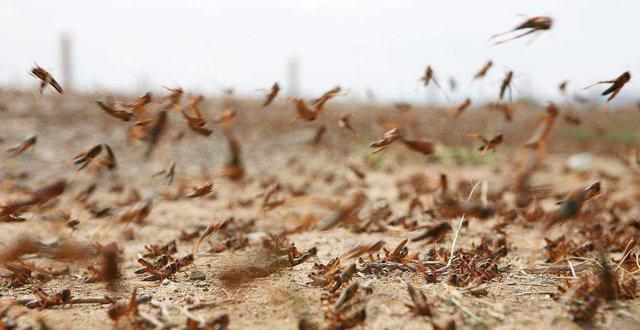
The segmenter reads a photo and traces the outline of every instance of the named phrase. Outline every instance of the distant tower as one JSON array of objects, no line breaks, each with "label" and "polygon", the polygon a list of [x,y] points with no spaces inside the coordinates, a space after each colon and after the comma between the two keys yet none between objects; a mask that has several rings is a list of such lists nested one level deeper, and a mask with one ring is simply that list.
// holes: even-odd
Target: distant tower
[{"label": "distant tower", "polygon": [[61,35],[60,42],[60,63],[62,71],[62,78],[63,84],[65,91],[71,91],[73,87],[73,69],[72,48],[72,44],[71,37],[66,33]]},{"label": "distant tower", "polygon": [[299,96],[300,91],[299,72],[299,62],[297,57],[291,57],[287,65],[288,87],[288,94],[295,97]]}]

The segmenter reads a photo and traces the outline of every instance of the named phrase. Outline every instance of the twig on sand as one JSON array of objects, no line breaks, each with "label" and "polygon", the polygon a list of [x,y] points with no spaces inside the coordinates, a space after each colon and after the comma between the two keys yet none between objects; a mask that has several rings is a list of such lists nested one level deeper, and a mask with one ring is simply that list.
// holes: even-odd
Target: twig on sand
[{"label": "twig on sand", "polygon": [[199,303],[194,304],[185,306],[186,310],[191,311],[207,308],[216,307],[225,303],[233,301],[235,299],[229,298],[231,299],[226,299],[222,301],[201,302]]},{"label": "twig on sand", "polygon": [[[113,298],[106,296],[102,297],[85,297],[73,298],[68,302],[64,303],[69,305],[80,304],[110,304],[116,302]],[[16,304],[23,305],[29,308],[35,308],[40,306],[40,301],[36,299],[31,298],[25,299],[21,298],[16,300]],[[48,307],[62,305],[63,306],[63,302],[52,302],[47,305]]]},{"label": "twig on sand", "polygon": [[462,304],[457,298],[451,295],[450,295],[446,297],[444,295],[438,294],[437,296],[441,299],[445,301],[447,301],[459,308],[462,312],[470,317],[475,323],[483,324],[487,323],[485,321],[472,311],[463,305]]},{"label": "twig on sand", "polygon": [[168,325],[162,322],[156,318],[152,316],[142,312],[137,312],[139,313],[139,317],[143,319],[145,321],[151,324],[157,329],[164,329],[168,327]]},{"label": "twig on sand", "polygon": [[515,294],[517,296],[530,295],[541,294],[552,295],[556,293],[557,292],[551,291],[528,291],[524,292],[520,292]]},{"label": "twig on sand", "polygon": [[[623,271],[627,271],[622,267],[622,265],[627,258],[631,252],[631,247],[633,246],[632,244],[634,241],[632,238],[627,244],[623,252],[623,256],[619,263],[617,264],[617,268],[622,269]],[[624,274],[623,272],[623,276],[624,278]]]},{"label": "twig on sand", "polygon": [[573,276],[573,277],[577,277],[575,270],[571,262],[571,260],[567,260],[567,262],[570,268],[571,272]]},{"label": "twig on sand", "polygon": [[[461,230],[466,214],[464,213],[463,213],[458,224],[454,238],[452,242],[452,244],[450,252],[450,256],[446,265],[443,267],[437,270],[438,271],[443,271],[449,268],[450,267],[453,260],[455,248],[459,234]],[[467,198],[467,201],[469,201],[475,191],[475,190],[482,181],[478,181],[472,188]]]}]

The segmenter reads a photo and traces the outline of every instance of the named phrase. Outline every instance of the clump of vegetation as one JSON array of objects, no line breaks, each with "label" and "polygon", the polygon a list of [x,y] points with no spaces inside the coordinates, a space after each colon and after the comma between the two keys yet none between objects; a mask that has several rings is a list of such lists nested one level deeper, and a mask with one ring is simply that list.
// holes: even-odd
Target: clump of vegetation
[{"label": "clump of vegetation", "polygon": [[637,133],[633,131],[625,129],[617,129],[600,132],[581,126],[567,128],[563,135],[563,137],[582,142],[605,142],[611,144],[622,145],[632,147],[636,147],[640,145]]}]

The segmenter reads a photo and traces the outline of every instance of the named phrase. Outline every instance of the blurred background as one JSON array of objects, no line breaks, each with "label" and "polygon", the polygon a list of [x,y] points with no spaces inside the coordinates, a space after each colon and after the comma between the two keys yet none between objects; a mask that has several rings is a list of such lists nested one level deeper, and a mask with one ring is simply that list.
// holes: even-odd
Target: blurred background
[{"label": "blurred background", "polygon": [[[239,95],[262,97],[255,89],[268,87],[278,80],[289,95],[314,96],[338,84],[350,91],[349,98],[363,99],[447,102],[436,90],[422,88],[418,81],[426,65],[431,65],[442,85],[448,88],[450,77],[457,81],[457,90],[448,92],[455,101],[466,97],[495,99],[503,75],[509,70],[514,70],[515,97],[532,97],[548,100],[560,98],[557,87],[562,80],[570,80],[569,89],[577,90],[598,80],[613,79],[626,70],[637,73],[640,46],[630,38],[640,25],[636,17],[640,9],[640,1],[557,1],[551,0],[503,1],[367,1],[361,0],[319,1],[304,0],[250,1],[102,1],[68,0],[63,2],[40,0],[0,1],[0,86],[32,88],[39,83],[27,74],[35,62],[49,71],[68,89],[105,92],[156,90],[163,86],[179,86],[194,92],[215,93],[232,86]],[[504,45],[491,46],[490,35],[508,30],[528,17],[541,15],[554,17],[554,27],[536,37],[520,39]],[[633,79],[612,104],[634,101],[639,86]],[[484,82],[471,83],[471,77],[490,58],[495,64]],[[587,93],[594,97],[603,89],[595,88]]]}]

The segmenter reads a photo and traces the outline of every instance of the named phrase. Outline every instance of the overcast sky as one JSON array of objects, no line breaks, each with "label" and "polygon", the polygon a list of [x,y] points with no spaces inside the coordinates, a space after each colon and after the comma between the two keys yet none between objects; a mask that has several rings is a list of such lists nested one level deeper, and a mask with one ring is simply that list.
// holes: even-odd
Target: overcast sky
[{"label": "overcast sky", "polygon": [[[521,95],[530,93],[547,99],[557,95],[556,87],[561,80],[570,79],[570,88],[580,88],[598,80],[614,78],[625,70],[640,72],[640,44],[635,36],[640,29],[640,1],[538,0],[516,1],[491,0],[475,1],[394,1],[356,0],[321,1],[301,0],[203,1],[173,0],[131,1],[119,0],[99,1],[77,0],[54,1],[38,0],[5,0],[0,2],[0,84],[35,84],[28,72],[34,62],[50,70],[56,76],[61,75],[58,43],[62,32],[72,36],[76,88],[122,90],[137,89],[141,87],[178,86],[207,93],[218,93],[222,87],[233,86],[242,94],[258,93],[254,89],[269,86],[275,81],[287,84],[286,66],[291,57],[299,58],[301,87],[305,95],[313,95],[339,84],[362,96],[367,88],[371,88],[379,99],[419,99],[426,94],[416,81],[428,63],[432,66],[444,86],[449,76],[455,76],[462,90],[456,97],[483,95],[493,97],[505,72],[512,68],[515,73],[514,82]],[[543,33],[531,43],[524,39],[493,47],[488,40],[492,34],[509,29],[524,19],[524,16],[550,16],[555,19],[553,30]],[[469,84],[471,77],[488,58],[496,63],[482,86]],[[620,95],[634,100],[639,88],[634,78]],[[604,90],[599,86],[592,93]]]}]

